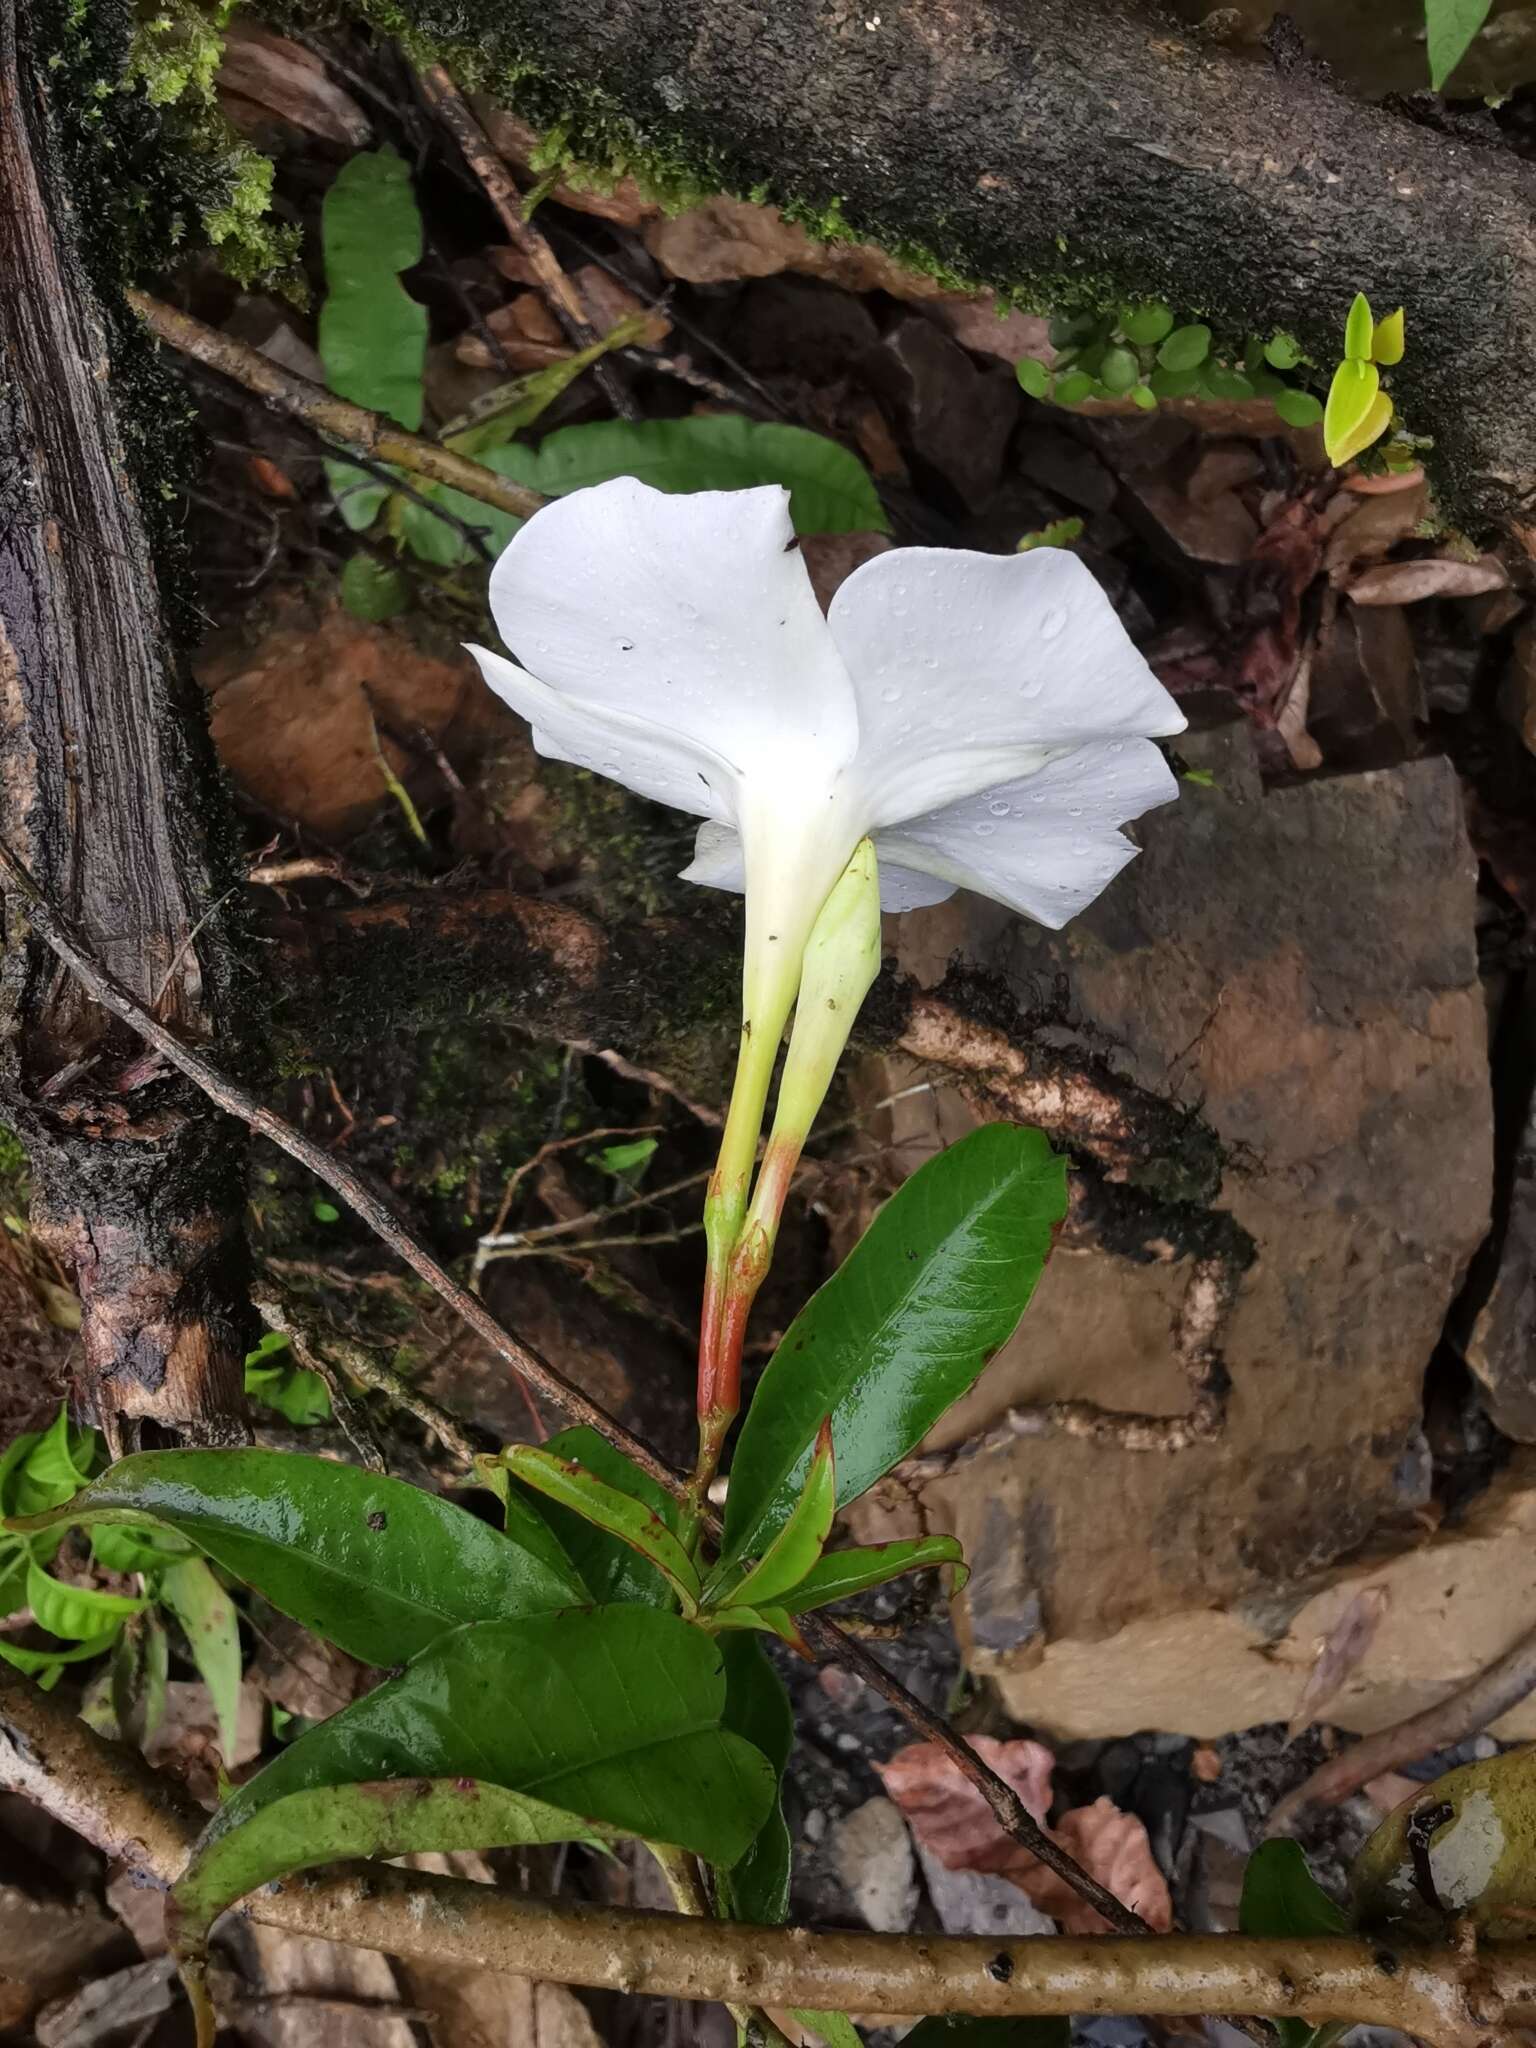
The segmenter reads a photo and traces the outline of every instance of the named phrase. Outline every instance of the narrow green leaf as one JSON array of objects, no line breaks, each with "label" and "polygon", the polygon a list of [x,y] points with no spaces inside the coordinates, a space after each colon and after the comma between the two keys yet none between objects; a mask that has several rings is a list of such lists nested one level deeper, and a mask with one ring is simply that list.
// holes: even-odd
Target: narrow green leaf
[{"label": "narrow green leaf", "polygon": [[574,1814],[490,1782],[462,1776],[448,1779],[408,1778],[315,1787],[274,1800],[206,1852],[201,1851],[174,1891],[178,1951],[196,1953],[216,1917],[238,1898],[278,1878],[336,1860],[570,1841],[601,1843],[603,1836]]},{"label": "narrow green leaf", "polygon": [[343,605],[353,616],[368,622],[381,622],[397,616],[409,607],[411,595],[409,580],[401,570],[366,553],[359,553],[349,557],[344,565],[340,581],[340,592]]},{"label": "narrow green leaf", "polygon": [[719,1872],[722,1914],[758,1925],[781,1925],[788,1917],[793,1846],[782,1810],[782,1779],[794,1742],[793,1713],[785,1688],[756,1636],[738,1633],[721,1639],[727,1690],[723,1725],[764,1754],[774,1772],[776,1787],[771,1809],[746,1853],[732,1866]]},{"label": "narrow green leaf", "polygon": [[1346,317],[1344,352],[1347,362],[1365,362],[1370,358],[1374,329],[1374,322],[1369,302],[1363,293],[1357,293]]},{"label": "narrow green leaf", "polygon": [[423,409],[422,377],[428,328],[426,309],[405,291],[398,274],[422,260],[422,227],[406,163],[391,152],[358,152],[345,163],[328,190],[322,208],[322,241],[327,291],[318,322],[318,345],[331,391],[382,414],[415,432],[421,425]]},{"label": "narrow green leaf", "polygon": [[446,425],[440,438],[451,449],[489,464],[489,451],[503,446],[534,423],[578,376],[613,349],[627,346],[642,336],[650,316],[643,312],[625,317],[595,343],[555,363],[512,380],[485,394],[468,412]]},{"label": "narrow green leaf", "polygon": [[707,1610],[700,1618],[700,1626],[721,1634],[752,1631],[775,1635],[802,1656],[810,1657],[811,1652],[787,1609],[781,1606],[751,1607],[742,1604]]},{"label": "narrow green leaf", "polygon": [[1066,1207],[1065,1165],[1039,1131],[995,1123],[977,1130],[922,1166],[886,1204],[847,1261],[798,1314],[761,1377],[730,1470],[724,1549],[729,1562],[763,1551],[786,1520],[799,1493],[821,1422],[830,1413],[837,1449],[837,1505],[844,1508],[912,1449],[936,1419],[973,1384],[991,1355],[1012,1334],[1030,1298]]},{"label": "narrow green leaf", "polygon": [[698,1571],[687,1551],[656,1511],[627,1493],[609,1485],[574,1460],[566,1460],[535,1446],[519,1446],[504,1454],[504,1462],[517,1480],[629,1546],[667,1580],[689,1616],[697,1611],[701,1589]]},{"label": "narrow green leaf", "polygon": [[1489,16],[1492,0],[1425,0],[1428,57],[1432,88],[1441,91]]},{"label": "narrow green leaf", "polygon": [[830,1416],[822,1422],[798,1501],[759,1561],[730,1596],[728,1604],[755,1606],[787,1604],[786,1596],[801,1583],[819,1559],[830,1534],[836,1507],[836,1472]]},{"label": "narrow green leaf", "polygon": [[[521,1511],[541,1513],[579,1576],[588,1595],[597,1605],[632,1604],[670,1609],[674,1600],[668,1583],[627,1544],[551,1500],[519,1492],[516,1499],[532,1503]],[[554,1457],[574,1460],[608,1485],[650,1508],[675,1536],[679,1524],[676,1500],[592,1429],[578,1425],[555,1434],[543,1448]]]},{"label": "narrow green leaf", "polygon": [[102,1592],[92,1588],[67,1585],[45,1573],[34,1562],[29,1564],[27,1575],[27,1603],[39,1625],[50,1633],[70,1641],[88,1641],[128,1616],[144,1611],[146,1600]]},{"label": "narrow green leaf", "polygon": [[601,1167],[605,1171],[618,1177],[633,1176],[637,1168],[645,1166],[656,1152],[658,1140],[648,1137],[605,1147],[595,1154],[588,1155],[590,1162]]},{"label": "narrow green leaf", "polygon": [[148,1743],[163,1720],[168,1698],[169,1650],[166,1632],[156,1611],[151,1609],[128,1620],[115,1644],[108,1673],[111,1708],[117,1736],[142,1748]]},{"label": "narrow green leaf", "polygon": [[1171,373],[1187,372],[1202,365],[1208,356],[1212,337],[1210,328],[1202,323],[1192,323],[1173,330],[1162,343],[1157,352],[1158,366]]},{"label": "narrow green leaf", "polygon": [[850,1548],[825,1555],[785,1598],[784,1603],[793,1614],[806,1613],[886,1583],[911,1571],[948,1565],[955,1567],[954,1592],[959,1593],[969,1575],[958,1538],[941,1535],[914,1539],[905,1539],[874,1546]]},{"label": "narrow green leaf", "polygon": [[510,1503],[506,1536],[457,1506],[415,1487],[350,1466],[295,1452],[186,1450],[141,1453],[118,1462],[65,1508],[27,1526],[105,1521],[174,1528],[235,1578],[261,1592],[275,1607],[367,1663],[388,1667],[416,1653],[443,1631],[468,1621],[547,1611],[585,1598],[585,1592],[546,1524],[518,1498]]},{"label": "narrow green leaf", "polygon": [[65,1665],[92,1660],[108,1651],[116,1640],[122,1625],[120,1621],[96,1636],[65,1649],[39,1650],[20,1646],[0,1637],[0,1658],[28,1676],[41,1677]]},{"label": "narrow green leaf", "polygon": [[160,1572],[179,1556],[189,1555],[191,1546],[172,1532],[164,1530],[142,1530],[108,1524],[97,1524],[88,1531],[93,1559],[106,1570],[124,1574]]},{"label": "narrow green leaf", "polygon": [[769,1812],[775,1777],[765,1757],[721,1725],[727,1692],[719,1646],[676,1616],[626,1605],[465,1626],[439,1638],[401,1673],[304,1735],[225,1802],[203,1836],[195,1862],[200,1869],[253,1816],[276,1800],[322,1786],[411,1777],[474,1777],[545,1800],[591,1822],[678,1846],[728,1865],[745,1852]]},{"label": "narrow green leaf", "polygon": [[235,1753],[242,1666],[237,1616],[234,1604],[207,1564],[197,1557],[174,1564],[161,1581],[159,1597],[180,1623],[197,1669],[209,1691],[218,1720],[222,1756],[227,1769],[232,1763]]},{"label": "narrow green leaf", "polygon": [[802,428],[727,414],[641,422],[603,421],[560,429],[546,436],[536,451],[514,445],[505,449],[503,473],[547,496],[558,496],[621,476],[632,476],[662,491],[730,490],[778,482],[790,490],[790,512],[798,534],[887,529],[888,522],[872,480],[859,458],[836,442]]}]

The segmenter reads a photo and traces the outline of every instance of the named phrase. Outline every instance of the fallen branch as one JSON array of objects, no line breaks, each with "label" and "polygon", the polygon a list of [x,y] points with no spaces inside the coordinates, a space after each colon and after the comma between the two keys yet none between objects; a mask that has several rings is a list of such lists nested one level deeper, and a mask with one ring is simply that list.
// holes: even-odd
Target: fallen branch
[{"label": "fallen branch", "polygon": [[439,444],[404,430],[382,415],[348,402],[242,343],[143,292],[130,289],[127,300],[159,339],[263,399],[269,406],[293,416],[335,445],[340,454],[365,456],[458,490],[475,499],[523,519],[546,502],[540,495]]},{"label": "fallen branch", "polygon": [[1466,1684],[1425,1710],[1367,1737],[1326,1762],[1276,1804],[1265,1827],[1268,1835],[1290,1833],[1309,1807],[1338,1805],[1375,1778],[1480,1732],[1536,1690],[1536,1631],[1535,1627],[1519,1638],[1504,1654]]},{"label": "fallen branch", "polygon": [[[1536,1945],[1518,1944],[1468,1956],[1454,1949],[1414,1950],[1343,1938],[1264,1942],[1236,1936],[1001,1940],[751,1927],[681,1915],[557,1905],[463,1881],[374,1866],[348,1866],[332,1878],[300,1878],[260,1892],[242,1910],[260,1923],[412,1959],[618,1991],[777,2007],[917,2014],[1045,2015],[1070,2012],[1193,2015],[1235,2009],[1277,2017],[1333,2018],[1396,2028],[1447,2048],[1482,2048],[1493,2031],[1536,2021]],[[75,1716],[70,1705],[9,1670],[0,1670],[0,1786],[30,1801],[133,1870],[166,1886],[179,1878],[207,1816],[128,1748],[107,1743]]]}]

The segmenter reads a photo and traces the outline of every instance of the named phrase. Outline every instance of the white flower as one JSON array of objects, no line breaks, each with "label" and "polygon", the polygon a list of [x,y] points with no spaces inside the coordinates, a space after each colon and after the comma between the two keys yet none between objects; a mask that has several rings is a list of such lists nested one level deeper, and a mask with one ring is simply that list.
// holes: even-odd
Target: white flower
[{"label": "white flower", "polygon": [[1085,907],[1136,853],[1118,827],[1178,793],[1153,738],[1180,732],[1186,721],[1135,649],[1091,574],[1073,554],[1047,548],[1011,556],[911,547],[879,555],[847,578],[823,619],[794,536],[782,488],[672,495],[625,478],[573,493],[541,510],[516,535],[493,570],[489,596],[499,632],[524,665],[472,648],[489,685],[530,723],[539,752],[609,775],[644,796],[704,818],[688,879],[747,893],[746,1017],[781,1029],[812,922],[860,839],[873,837],[886,909],[914,909],[970,887],[1054,928]]}]

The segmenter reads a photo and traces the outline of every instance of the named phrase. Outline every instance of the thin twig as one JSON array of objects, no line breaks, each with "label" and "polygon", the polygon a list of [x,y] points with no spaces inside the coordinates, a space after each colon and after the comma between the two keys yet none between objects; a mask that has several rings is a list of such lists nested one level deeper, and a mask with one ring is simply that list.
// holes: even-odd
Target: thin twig
[{"label": "thin twig", "polygon": [[[418,74],[425,97],[451,135],[497,213],[512,245],[527,259],[554,314],[575,348],[591,348],[600,339],[578,290],[565,273],[544,235],[529,222],[522,197],[504,162],[443,65],[429,65]],[[616,412],[625,419],[637,418],[636,408],[610,363],[599,360],[593,366],[593,377]]]},{"label": "thin twig", "polygon": [[[1510,1943],[1466,1956],[1454,1948],[1414,1949],[1345,1937],[1262,1941],[1239,1936],[1167,1936],[1152,1940],[911,1936],[746,1926],[683,1915],[551,1903],[472,1882],[377,1865],[345,1867],[333,1878],[294,1878],[256,1894],[243,1910],[262,1924],[458,1969],[489,1969],[541,1981],[780,2008],[1012,2016],[1082,2013],[1204,2014],[1237,2008],[1280,2017],[1343,2020],[1391,2027],[1446,2048],[1481,2048],[1502,2031],[1536,2019],[1536,1944]],[[0,1669],[0,1782],[141,1875],[166,1886],[179,1878],[207,1817],[177,1785],[153,1772],[134,1751],[103,1740],[62,1700],[10,1669]]]},{"label": "thin twig", "polygon": [[129,290],[127,300],[156,335],[177,350],[263,399],[268,405],[303,422],[349,459],[386,463],[450,487],[516,517],[527,518],[545,502],[542,497],[458,453],[397,426],[382,415],[346,401],[221,332],[140,291]]},{"label": "thin twig", "polygon": [[1377,1776],[1457,1743],[1489,1726],[1536,1690],[1536,1631],[1535,1627],[1520,1637],[1504,1654],[1460,1688],[1421,1712],[1368,1736],[1320,1766],[1306,1780],[1277,1803],[1266,1824],[1267,1835],[1289,1833],[1308,1807],[1338,1805]]}]

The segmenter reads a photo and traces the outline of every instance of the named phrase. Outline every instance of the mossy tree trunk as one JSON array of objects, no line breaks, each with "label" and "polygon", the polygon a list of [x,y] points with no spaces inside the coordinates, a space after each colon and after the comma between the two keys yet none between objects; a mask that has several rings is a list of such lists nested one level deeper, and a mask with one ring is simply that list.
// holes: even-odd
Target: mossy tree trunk
[{"label": "mossy tree trunk", "polygon": [[[207,1041],[217,1030],[224,955],[204,914],[213,900],[206,831],[219,795],[192,736],[201,730],[170,651],[145,521],[108,375],[107,329],[80,251],[27,0],[0,0],[0,446],[8,466],[0,468],[0,832],[117,977],[188,1038]],[[24,1136],[33,1170],[33,1227],[75,1278],[82,1303],[83,1392],[116,1442],[135,1435],[145,1418],[212,1440],[239,1432],[248,1316],[243,1228],[245,1136],[84,995],[28,926],[15,897],[6,901],[0,1111]]]}]

